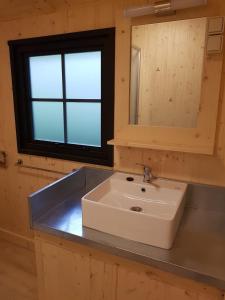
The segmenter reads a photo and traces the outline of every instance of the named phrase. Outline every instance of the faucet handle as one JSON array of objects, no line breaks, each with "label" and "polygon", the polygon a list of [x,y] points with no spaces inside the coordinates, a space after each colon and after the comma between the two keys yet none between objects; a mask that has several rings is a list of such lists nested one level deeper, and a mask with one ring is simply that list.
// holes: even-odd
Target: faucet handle
[{"label": "faucet handle", "polygon": [[154,180],[157,179],[157,175],[156,177],[152,172],[152,168],[151,167],[144,164],[138,163],[135,164],[141,166],[144,168],[144,172],[148,173],[148,175],[150,179],[150,180]]}]

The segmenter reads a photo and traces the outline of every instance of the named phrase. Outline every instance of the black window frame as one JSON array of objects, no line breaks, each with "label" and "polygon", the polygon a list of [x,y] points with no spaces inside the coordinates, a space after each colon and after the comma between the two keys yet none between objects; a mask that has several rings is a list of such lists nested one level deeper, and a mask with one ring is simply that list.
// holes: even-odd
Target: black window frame
[{"label": "black window frame", "polygon": [[[107,145],[107,141],[113,138],[114,132],[114,87],[115,65],[115,28],[102,29],[55,35],[25,39],[8,41],[10,53],[12,80],[15,116],[18,153],[49,157],[109,166],[113,166],[113,146]],[[62,143],[55,142],[39,141],[33,139],[33,133],[31,103],[31,98],[29,68],[29,57],[43,55],[59,54],[63,55],[69,53],[89,52],[87,51],[101,51],[102,64],[101,65],[101,115],[101,147],[97,147]],[[63,105],[65,105],[65,84],[63,84]],[[73,99],[74,102],[85,102],[85,100]],[[50,103],[56,99],[48,99]],[[64,112],[64,123],[66,117]],[[43,101],[42,98],[37,101]]]}]

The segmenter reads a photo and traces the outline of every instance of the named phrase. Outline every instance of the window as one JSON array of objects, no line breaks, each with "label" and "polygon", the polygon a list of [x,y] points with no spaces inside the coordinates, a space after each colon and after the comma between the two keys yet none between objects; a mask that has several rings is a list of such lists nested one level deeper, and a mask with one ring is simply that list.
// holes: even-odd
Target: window
[{"label": "window", "polygon": [[107,145],[107,141],[113,138],[114,110],[114,78],[115,44],[115,28],[105,29],[22,40],[9,41],[13,85],[17,138],[18,152],[22,153],[66,159],[111,166],[113,162],[113,151],[112,146]]}]

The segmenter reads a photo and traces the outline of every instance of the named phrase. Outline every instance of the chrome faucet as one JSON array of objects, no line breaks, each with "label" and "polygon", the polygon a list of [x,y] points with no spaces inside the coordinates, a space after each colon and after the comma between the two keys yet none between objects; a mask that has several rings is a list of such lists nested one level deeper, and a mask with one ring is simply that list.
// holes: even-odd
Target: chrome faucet
[{"label": "chrome faucet", "polygon": [[157,177],[153,175],[152,171],[150,167],[143,164],[136,164],[142,166],[143,168],[144,173],[143,176],[144,174],[143,181],[145,183],[149,183],[157,187],[158,187],[157,185],[153,183],[153,180],[157,179]]},{"label": "chrome faucet", "polygon": [[143,182],[148,183],[152,183],[153,180],[157,178],[154,176],[150,167],[143,165],[144,171],[144,175]]},{"label": "chrome faucet", "polygon": [[151,171],[150,167],[146,166],[143,166],[144,170],[144,175],[143,182],[148,183],[150,183],[151,182],[153,178],[152,178],[153,176],[151,172]]}]

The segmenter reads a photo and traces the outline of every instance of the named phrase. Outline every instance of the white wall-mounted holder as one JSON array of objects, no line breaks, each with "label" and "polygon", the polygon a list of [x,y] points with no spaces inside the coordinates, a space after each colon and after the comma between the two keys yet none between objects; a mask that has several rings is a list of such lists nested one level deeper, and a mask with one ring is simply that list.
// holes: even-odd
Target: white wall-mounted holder
[{"label": "white wall-mounted holder", "polygon": [[201,6],[206,5],[207,5],[207,0],[155,0],[153,4],[142,6],[131,7],[124,10],[124,15],[127,17],[137,17],[141,16],[154,14],[157,15],[165,14],[174,12],[174,11],[188,8]]},{"label": "white wall-mounted holder", "polygon": [[208,19],[208,30],[207,43],[206,50],[208,55],[217,54],[221,54],[223,50],[224,34],[224,17],[213,17]]}]

